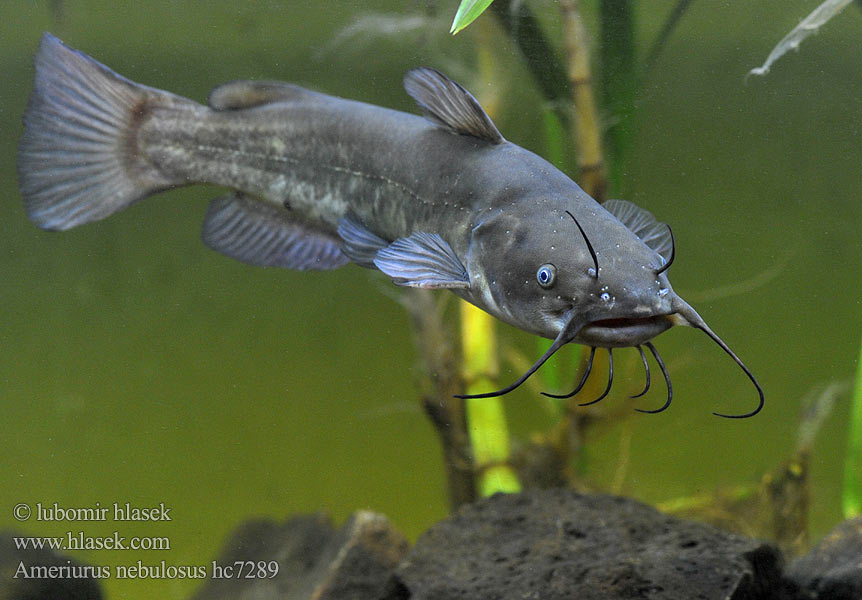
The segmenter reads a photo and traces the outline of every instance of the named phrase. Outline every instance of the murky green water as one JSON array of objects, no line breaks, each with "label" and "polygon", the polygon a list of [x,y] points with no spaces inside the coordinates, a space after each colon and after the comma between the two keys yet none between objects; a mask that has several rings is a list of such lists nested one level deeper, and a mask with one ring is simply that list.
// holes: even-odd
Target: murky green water
[{"label": "murky green water", "polygon": [[[172,550],[163,552],[82,552],[75,555],[92,564],[158,563],[209,564],[226,534],[247,517],[327,510],[339,521],[358,507],[380,511],[413,537],[447,513],[438,439],[417,404],[414,380],[418,375],[408,320],[384,278],[352,266],[334,272],[309,274],[247,267],[207,250],[198,239],[205,206],[220,190],[202,187],[162,194],[100,223],[61,234],[44,233],[26,221],[15,184],[15,145],[32,76],[31,57],[42,30],[49,30],[130,78],[202,101],[217,83],[239,78],[286,79],[334,94],[413,111],[399,84],[404,70],[423,63],[438,67],[468,83],[475,61],[476,28],[449,40],[444,34],[456,2],[439,3],[440,19],[382,40],[336,37],[360,15],[412,9],[404,2],[141,3],[119,8],[112,2],[54,2],[63,10],[52,16],[48,3],[4,3],[0,11],[0,270],[0,442],[0,528],[13,527],[35,536],[83,530],[88,535],[169,536]],[[754,3],[695,3],[652,72],[638,101],[640,130],[625,183],[626,196],[673,225],[678,249],[671,280],[756,373],[768,396],[763,414],[742,422],[717,419],[710,412],[749,411],[756,399],[749,383],[720,350],[694,330],[671,330],[658,343],[674,377],[676,402],[661,416],[639,415],[590,446],[586,475],[600,486],[621,479],[621,492],[653,503],[757,479],[792,452],[801,398],[818,384],[853,375],[862,322],[862,203],[858,174],[862,160],[862,118],[859,40],[862,12],[853,6],[763,79],[743,78],[817,2],[778,0]],[[840,519],[840,476],[848,406],[844,400],[827,422],[813,454],[813,525],[815,537]],[[16,522],[11,509],[18,502],[85,506],[124,503],[171,506],[173,522],[154,524]],[[509,77],[498,125],[507,138],[542,153],[537,96],[509,44],[501,41],[496,58]],[[110,598],[186,597],[195,584],[176,580],[110,581],[105,582]],[[520,437],[548,424],[534,393],[524,390],[506,400],[513,428]],[[649,2],[639,10],[641,50],[649,45],[673,2]],[[624,352],[632,367],[607,403],[623,404],[641,382],[634,351]],[[536,351],[529,337],[502,326],[502,338],[532,356]],[[766,272],[775,276],[726,297],[723,288]],[[548,24],[556,18],[556,6],[534,2]],[[664,401],[660,384],[643,403]]]}]

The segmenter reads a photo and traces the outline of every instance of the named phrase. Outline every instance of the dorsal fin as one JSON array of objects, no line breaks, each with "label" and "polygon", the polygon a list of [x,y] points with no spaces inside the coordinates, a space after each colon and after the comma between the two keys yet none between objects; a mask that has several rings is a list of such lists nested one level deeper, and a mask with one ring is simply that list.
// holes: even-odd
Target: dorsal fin
[{"label": "dorsal fin", "polygon": [[649,247],[658,253],[667,261],[672,247],[672,241],[669,229],[666,224],[659,221],[648,211],[628,201],[613,199],[605,202],[601,205],[619,220],[634,233]]},{"label": "dorsal fin", "polygon": [[505,140],[477,100],[463,87],[436,70],[426,67],[420,67],[407,72],[404,78],[404,86],[406,91],[417,103],[427,118],[447,129],[459,134],[473,136],[495,144],[502,144]]},{"label": "dorsal fin", "polygon": [[280,101],[290,101],[317,94],[316,92],[291,84],[273,81],[262,81],[238,80],[219,85],[210,92],[208,99],[208,105],[215,110],[231,110],[249,108]]}]

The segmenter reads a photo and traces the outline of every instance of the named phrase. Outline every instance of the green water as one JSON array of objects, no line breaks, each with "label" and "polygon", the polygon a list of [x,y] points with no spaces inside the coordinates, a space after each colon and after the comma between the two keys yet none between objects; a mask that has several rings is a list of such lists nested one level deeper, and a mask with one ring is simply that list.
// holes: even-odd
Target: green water
[{"label": "green water", "polygon": [[[236,78],[281,79],[403,110],[415,110],[399,86],[404,70],[423,63],[441,68],[468,83],[475,61],[475,27],[450,40],[445,36],[456,2],[439,3],[440,19],[380,41],[354,37],[334,46],[331,41],[360,15],[412,9],[406,2],[237,2],[178,3],[165,0],[119,7],[110,2],[64,2],[53,17],[47,3],[4,3],[0,9],[0,258],[0,442],[0,525],[38,536],[82,530],[88,535],[169,536],[170,552],[78,552],[75,556],[91,564],[210,564],[227,533],[249,516],[283,517],[294,512],[329,511],[338,522],[360,507],[385,513],[412,538],[448,512],[438,441],[416,399],[417,366],[408,320],[383,277],[355,267],[314,274],[247,267],[207,250],[198,239],[205,206],[220,190],[202,187],[162,194],[102,222],[61,234],[43,233],[26,220],[15,185],[15,146],[32,75],[31,57],[42,30],[49,30],[130,78],[202,101],[212,86]],[[676,402],[661,416],[638,415],[589,447],[588,479],[607,487],[627,460],[621,492],[652,502],[711,491],[716,486],[754,482],[793,450],[801,398],[819,383],[852,377],[862,325],[862,206],[859,181],[862,151],[861,11],[854,6],[780,62],[766,79],[743,79],[817,2],[776,0],[756,3],[694,3],[637,98],[639,131],[624,183],[626,196],[674,226],[678,252],[670,279],[756,373],[768,396],[764,413],[747,421],[718,420],[710,412],[746,412],[757,400],[749,382],[719,349],[694,330],[671,330],[657,343],[673,374]],[[840,519],[840,477],[848,407],[839,402],[813,450],[813,535],[820,535]],[[171,506],[173,522],[156,524],[16,522],[11,509],[18,502],[85,506],[124,503]],[[510,45],[501,41],[496,57],[508,77],[498,126],[507,138],[541,153],[539,100]],[[186,598],[195,584],[184,580],[110,580],[105,583],[110,598]],[[521,439],[549,423],[535,394],[525,390],[506,398],[513,429]],[[639,4],[639,50],[645,51],[674,2]],[[634,351],[621,351],[620,385],[605,402],[620,405],[642,385]],[[774,278],[731,296],[709,299],[718,290],[773,269]],[[502,325],[501,338],[533,357],[531,338]],[[661,381],[639,406],[658,406],[664,401]],[[533,3],[552,26],[556,7]],[[630,433],[627,459],[619,450]]]}]

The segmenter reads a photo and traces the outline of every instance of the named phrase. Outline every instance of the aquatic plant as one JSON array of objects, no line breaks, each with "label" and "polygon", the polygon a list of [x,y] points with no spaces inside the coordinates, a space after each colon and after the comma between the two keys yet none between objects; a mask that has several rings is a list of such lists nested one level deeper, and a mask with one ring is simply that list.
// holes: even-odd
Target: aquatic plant
[{"label": "aquatic plant", "polygon": [[470,24],[489,7],[494,0],[462,0],[458,8],[449,33],[456,34]]},{"label": "aquatic plant", "polygon": [[771,65],[789,51],[798,49],[802,41],[819,30],[822,26],[843,10],[853,0],[826,0],[806,17],[783,38],[779,42],[770,53],[762,66],[751,69],[749,75],[765,75],[770,71]]},{"label": "aquatic plant", "polygon": [[[494,4],[494,14],[505,32],[515,41],[536,83],[549,102],[544,118],[549,160],[560,166],[566,164],[564,136],[568,127],[578,159],[579,182],[588,194],[600,201],[606,198],[608,186],[598,113],[591,83],[592,78],[588,36],[576,1],[564,1],[560,6],[564,27],[566,61],[560,59],[525,3],[501,0]],[[467,399],[466,411],[479,488],[482,495],[515,489],[513,474],[500,479],[497,465],[492,472],[485,465],[496,465],[510,459],[504,411],[499,398]],[[477,380],[496,370],[496,359],[488,350],[496,347],[493,320],[487,315],[465,305],[461,310],[464,371],[469,393],[485,388]],[[560,460],[552,462],[560,469],[565,468],[566,458],[574,449],[570,444],[577,421],[565,407],[565,401],[552,400],[560,425],[545,438],[545,443]],[[633,54],[633,33],[626,35],[607,35],[604,41],[602,58],[617,64],[614,72],[618,74],[626,60],[621,58]],[[461,5],[452,28],[453,33],[460,31],[482,13],[492,3],[464,1]],[[625,1],[604,12],[605,28],[633,27],[632,19],[620,19],[620,9],[624,15],[630,10]],[[479,32],[479,71],[490,71],[491,54],[488,50],[493,44],[486,25]],[[558,364],[542,374],[550,388],[558,388],[563,378]],[[542,352],[547,351],[550,341],[540,340],[536,343]],[[486,109],[492,116],[495,107],[482,99]],[[559,480],[564,476],[560,473],[550,478]],[[577,360],[582,361],[582,352],[578,349]]]},{"label": "aquatic plant", "polygon": [[862,514],[862,344],[860,344],[860,353],[857,362],[857,371],[851,399],[851,411],[849,423],[849,429],[844,468],[844,478],[842,498],[844,518],[851,518]]}]

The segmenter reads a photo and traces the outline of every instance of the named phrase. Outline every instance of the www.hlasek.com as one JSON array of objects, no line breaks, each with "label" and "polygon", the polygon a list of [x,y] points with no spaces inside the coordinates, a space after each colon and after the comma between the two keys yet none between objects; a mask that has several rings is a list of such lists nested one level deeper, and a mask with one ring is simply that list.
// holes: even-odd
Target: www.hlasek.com
[{"label": "www.hlasek.com", "polygon": [[118,531],[114,531],[111,536],[90,536],[81,531],[68,531],[61,537],[18,537],[14,538],[16,549],[21,550],[37,550],[48,549],[56,551],[95,550],[171,550],[170,538],[162,536],[142,537],[130,537],[120,536]]}]

